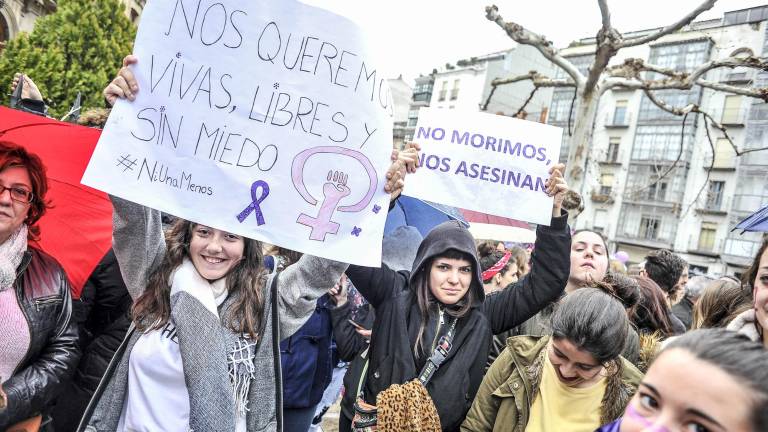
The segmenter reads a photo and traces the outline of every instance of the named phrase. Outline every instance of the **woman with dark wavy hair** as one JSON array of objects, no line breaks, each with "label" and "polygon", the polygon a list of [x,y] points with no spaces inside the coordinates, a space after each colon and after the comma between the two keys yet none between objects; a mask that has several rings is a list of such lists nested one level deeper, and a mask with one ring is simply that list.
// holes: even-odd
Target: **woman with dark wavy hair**
[{"label": "woman with dark wavy hair", "polygon": [[[135,301],[132,311],[133,325],[114,357],[86,412],[79,429],[90,431],[200,431],[211,432],[282,431],[279,341],[299,329],[315,309],[316,300],[335,284],[348,265],[307,255],[277,275],[268,275],[264,268],[261,242],[186,220],[177,220],[164,240],[160,212],[114,197],[113,247],[129,292]],[[128,88],[137,89],[133,74],[124,66],[117,77],[104,92],[108,100],[123,97]],[[403,187],[404,161],[397,160],[387,175],[385,190],[397,196]],[[137,60],[130,55],[124,62],[125,66]]]}]

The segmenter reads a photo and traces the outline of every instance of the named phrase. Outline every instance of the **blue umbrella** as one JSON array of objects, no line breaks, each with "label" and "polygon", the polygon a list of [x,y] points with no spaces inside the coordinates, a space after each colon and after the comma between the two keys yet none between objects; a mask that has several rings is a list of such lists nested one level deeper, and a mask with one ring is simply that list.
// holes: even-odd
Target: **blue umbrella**
[{"label": "blue umbrella", "polygon": [[426,236],[431,229],[440,223],[451,220],[457,220],[468,227],[469,225],[461,214],[457,208],[447,206],[418,199],[406,196],[401,196],[396,202],[394,207],[388,214],[385,226],[385,235],[390,233],[396,228],[400,226],[412,226],[416,228],[422,236]]},{"label": "blue umbrella", "polygon": [[738,229],[742,229],[742,234],[747,231],[756,232],[768,232],[768,205],[765,206],[737,224],[732,231]]}]

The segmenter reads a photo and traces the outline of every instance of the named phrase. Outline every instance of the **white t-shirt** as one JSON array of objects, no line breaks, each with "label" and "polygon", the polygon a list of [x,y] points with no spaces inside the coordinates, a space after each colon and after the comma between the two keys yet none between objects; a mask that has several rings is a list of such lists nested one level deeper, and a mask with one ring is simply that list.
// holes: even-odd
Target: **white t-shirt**
[{"label": "white t-shirt", "polygon": [[[190,430],[189,424],[190,410],[189,396],[186,384],[175,325],[170,321],[161,329],[142,334],[130,353],[128,383],[128,388],[117,432],[186,432]],[[236,432],[246,432],[246,423],[244,417],[237,417]],[[216,299],[217,306],[221,304],[226,298],[226,292]]]}]

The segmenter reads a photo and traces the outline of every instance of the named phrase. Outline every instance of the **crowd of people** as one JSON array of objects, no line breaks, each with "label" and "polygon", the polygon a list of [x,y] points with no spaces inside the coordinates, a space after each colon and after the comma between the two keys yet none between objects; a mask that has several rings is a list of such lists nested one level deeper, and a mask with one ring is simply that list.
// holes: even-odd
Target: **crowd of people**
[{"label": "crowd of people", "polygon": [[[93,272],[79,299],[73,301],[66,275],[56,260],[34,245],[48,206],[45,162],[16,143],[0,142],[0,425],[0,430],[97,431],[317,431],[323,415],[340,397],[339,431],[456,431],[573,432],[707,431],[756,432],[768,430],[768,242],[764,242],[742,277],[689,276],[689,264],[670,250],[651,251],[636,269],[612,263],[608,240],[598,231],[570,229],[564,165],[554,165],[544,186],[553,200],[550,224],[537,226],[535,244],[528,248],[477,240],[459,221],[441,223],[423,237],[413,227],[400,227],[383,239],[381,267],[351,265],[279,248],[267,248],[259,242],[113,197],[113,246]],[[418,144],[394,153],[384,189],[396,201],[408,175],[418,169]],[[120,98],[132,101],[140,90],[129,66],[140,60],[130,55],[103,95],[110,105]],[[26,94],[30,111],[45,112],[31,79],[19,75],[33,92]],[[107,114],[99,112],[95,126],[102,125]]]}]

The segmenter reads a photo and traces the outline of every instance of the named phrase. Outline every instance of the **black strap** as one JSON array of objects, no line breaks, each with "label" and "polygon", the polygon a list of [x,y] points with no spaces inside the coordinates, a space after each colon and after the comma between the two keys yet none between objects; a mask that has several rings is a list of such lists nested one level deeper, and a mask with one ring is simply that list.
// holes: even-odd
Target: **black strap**
[{"label": "black strap", "polygon": [[418,378],[422,385],[426,386],[429,381],[440,366],[444,362],[452,348],[452,342],[455,332],[456,324],[458,320],[456,317],[451,317],[451,321],[449,329],[445,335],[441,337],[436,345],[433,353],[424,366]]},{"label": "black strap", "polygon": [[279,272],[273,277],[270,289],[271,300],[272,330],[272,344],[275,380],[276,419],[277,423],[277,431],[282,432],[283,428],[283,400],[282,377],[280,354],[280,342],[279,325],[277,284]]}]

